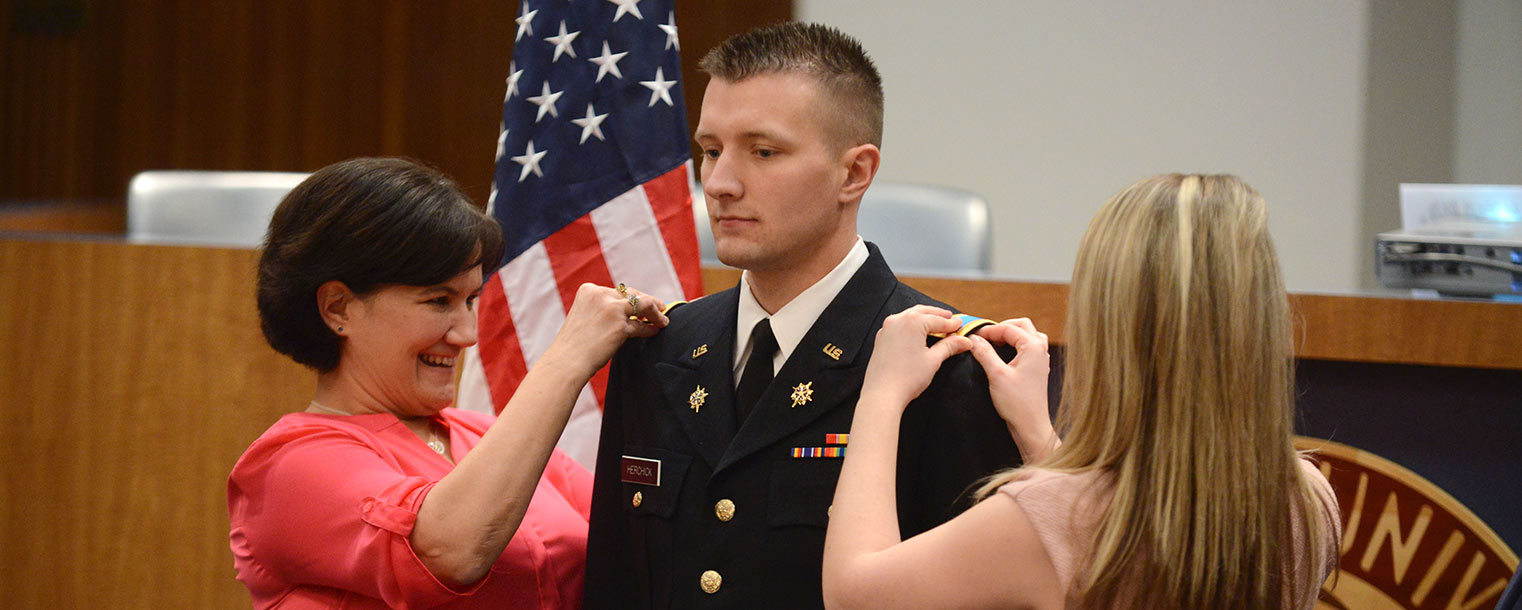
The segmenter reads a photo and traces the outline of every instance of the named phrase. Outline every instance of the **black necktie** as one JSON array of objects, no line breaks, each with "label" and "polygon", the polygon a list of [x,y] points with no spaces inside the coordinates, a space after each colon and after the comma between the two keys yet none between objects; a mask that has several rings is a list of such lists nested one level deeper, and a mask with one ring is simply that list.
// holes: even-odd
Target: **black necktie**
[{"label": "black necktie", "polygon": [[751,337],[752,350],[744,368],[737,390],[736,414],[738,423],[743,424],[774,377],[773,364],[774,357],[779,348],[768,319],[763,319],[754,327]]}]

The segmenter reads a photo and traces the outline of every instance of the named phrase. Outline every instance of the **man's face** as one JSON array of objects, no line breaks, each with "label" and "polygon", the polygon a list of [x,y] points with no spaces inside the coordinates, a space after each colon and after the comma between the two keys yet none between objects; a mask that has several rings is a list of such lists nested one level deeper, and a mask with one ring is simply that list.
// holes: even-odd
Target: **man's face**
[{"label": "man's face", "polygon": [[753,76],[737,82],[713,78],[707,86],[695,138],[704,152],[700,173],[719,260],[730,266],[760,272],[785,272],[804,267],[817,256],[824,245],[847,231],[854,235],[853,209],[840,199],[847,168],[841,147],[831,138],[825,101],[811,77],[779,73]]}]

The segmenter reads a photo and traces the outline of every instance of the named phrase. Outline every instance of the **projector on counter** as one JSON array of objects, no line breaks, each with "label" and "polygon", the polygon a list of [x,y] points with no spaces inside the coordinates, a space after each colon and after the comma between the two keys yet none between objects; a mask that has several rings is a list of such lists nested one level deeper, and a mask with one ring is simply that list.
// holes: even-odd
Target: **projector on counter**
[{"label": "projector on counter", "polygon": [[1522,186],[1427,184],[1400,184],[1403,229],[1379,234],[1375,245],[1376,273],[1381,285],[1390,288],[1429,289],[1444,295],[1490,298],[1495,295],[1522,295]]}]

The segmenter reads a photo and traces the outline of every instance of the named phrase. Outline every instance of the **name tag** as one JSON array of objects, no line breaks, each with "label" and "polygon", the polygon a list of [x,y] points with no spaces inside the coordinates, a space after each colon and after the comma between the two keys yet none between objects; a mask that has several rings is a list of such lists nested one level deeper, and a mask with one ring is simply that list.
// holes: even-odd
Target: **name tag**
[{"label": "name tag", "polygon": [[621,482],[653,486],[660,486],[660,460],[629,456],[624,455],[621,461]]}]

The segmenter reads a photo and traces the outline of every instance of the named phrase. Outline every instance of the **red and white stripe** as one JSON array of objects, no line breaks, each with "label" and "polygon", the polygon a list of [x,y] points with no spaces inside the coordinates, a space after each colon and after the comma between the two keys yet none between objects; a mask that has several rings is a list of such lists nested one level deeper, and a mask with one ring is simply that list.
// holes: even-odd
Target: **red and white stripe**
[{"label": "red and white stripe", "polygon": [[[621,282],[666,301],[695,299],[702,294],[697,237],[692,213],[691,166],[689,162],[612,199],[516,257],[487,280],[478,306],[479,344],[465,353],[458,400],[459,407],[486,412],[500,411],[528,371],[553,341],[582,282],[610,286]],[[558,447],[590,470],[595,459],[607,373],[605,366],[580,393]]]}]

